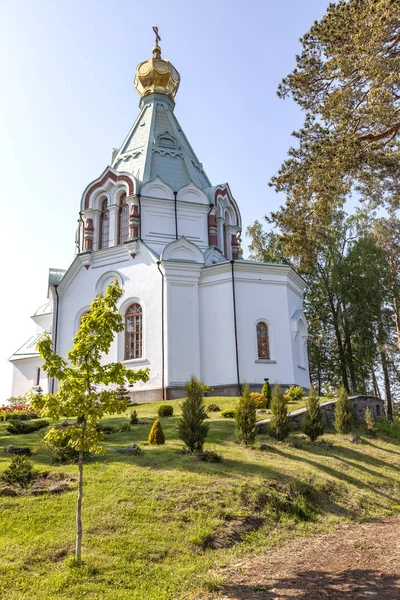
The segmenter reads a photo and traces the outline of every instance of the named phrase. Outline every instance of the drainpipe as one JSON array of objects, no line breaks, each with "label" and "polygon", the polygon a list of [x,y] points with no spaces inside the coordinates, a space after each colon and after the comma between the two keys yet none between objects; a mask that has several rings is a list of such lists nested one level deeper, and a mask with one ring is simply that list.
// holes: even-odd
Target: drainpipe
[{"label": "drainpipe", "polygon": [[236,361],[237,383],[238,389],[238,393],[241,394],[241,389],[239,367],[238,341],[237,330],[236,305],[235,283],[234,266],[235,260],[231,260],[232,284],[233,313],[234,319],[234,329],[235,341]]},{"label": "drainpipe", "polygon": [[161,296],[162,310],[161,317],[162,315],[161,334],[161,343],[162,365],[162,400],[165,401],[165,357],[164,334],[164,275],[160,268],[161,261],[157,261],[157,266],[162,278],[162,287]]},{"label": "drainpipe", "polygon": [[[82,217],[83,214],[81,210],[79,213],[78,226],[78,238],[76,241],[76,246],[77,254],[80,254],[81,250],[81,231],[83,224],[84,226],[84,221]],[[82,248],[83,250],[83,245]]]},{"label": "drainpipe", "polygon": [[139,209],[139,223],[138,240],[139,238],[142,242],[141,233],[141,194],[139,193],[137,194]]},{"label": "drainpipe", "polygon": [[178,192],[174,191],[174,201],[175,219],[175,229],[176,241],[178,238],[178,227],[177,208],[177,193]]},{"label": "drainpipe", "polygon": [[[59,305],[59,295],[57,290],[58,286],[59,285],[54,285],[54,289],[56,296],[55,314],[54,323],[54,335],[53,348],[55,354],[57,350],[58,328]],[[51,384],[51,393],[54,393],[55,383],[55,378],[53,378]]]}]

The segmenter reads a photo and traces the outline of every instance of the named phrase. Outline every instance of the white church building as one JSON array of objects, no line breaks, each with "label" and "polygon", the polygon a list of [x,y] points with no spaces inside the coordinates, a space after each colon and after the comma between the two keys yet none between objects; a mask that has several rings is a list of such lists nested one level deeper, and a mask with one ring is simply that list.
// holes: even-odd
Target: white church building
[{"label": "white church building", "polygon": [[134,397],[140,401],[183,397],[185,384],[193,373],[212,388],[215,395],[235,395],[243,381],[259,392],[265,377],[284,386],[294,384],[309,388],[307,353],[307,324],[302,310],[304,281],[293,269],[285,265],[243,260],[240,247],[242,224],[240,210],[227,183],[212,185],[175,116],[175,96],[180,83],[180,75],[170,62],[161,58],[160,46],[155,45],[151,59],[138,65],[134,84],[140,96],[140,113],[119,150],[114,151],[111,165],[84,190],[81,201],[76,257],[67,270],[49,269],[48,301],[32,317],[38,330],[10,359],[13,365],[12,396],[21,395],[40,385],[44,391],[53,391],[57,383],[49,380],[41,369],[43,363],[35,348],[45,331],[50,331],[56,353],[66,356],[82,317],[96,295],[117,278],[124,290],[119,309],[124,318],[125,330],[116,336],[106,361],[121,361],[130,368],[150,367],[150,381],[134,385]]}]

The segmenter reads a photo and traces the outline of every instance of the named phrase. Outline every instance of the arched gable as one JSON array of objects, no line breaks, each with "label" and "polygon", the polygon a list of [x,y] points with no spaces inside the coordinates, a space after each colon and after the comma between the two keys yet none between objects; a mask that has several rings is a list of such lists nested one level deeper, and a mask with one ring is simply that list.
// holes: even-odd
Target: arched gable
[{"label": "arched gable", "polygon": [[174,200],[174,194],[172,188],[161,179],[158,176],[153,180],[144,184],[141,189],[141,195],[155,198],[168,199]]},{"label": "arched gable", "polygon": [[82,210],[85,210],[89,208],[92,195],[97,191],[105,187],[110,183],[125,183],[127,195],[132,196],[135,192],[135,180],[133,176],[128,173],[120,173],[108,167],[100,177],[90,184],[83,193],[81,205]]},{"label": "arched gable", "polygon": [[204,264],[204,256],[198,247],[183,236],[177,240],[175,240],[166,246],[163,251],[161,257],[161,261],[167,260],[188,261]]},{"label": "arched gable", "polygon": [[241,228],[241,217],[239,209],[236,202],[233,197],[230,191],[228,184],[224,186],[217,186],[214,193],[214,206],[221,208],[221,206],[229,207],[233,210],[235,217],[235,222],[231,224],[236,225]]},{"label": "arched gable", "polygon": [[177,194],[177,200],[180,201],[195,203],[200,204],[204,204],[208,205],[209,203],[208,199],[205,193],[199,188],[191,182],[180,189]]}]

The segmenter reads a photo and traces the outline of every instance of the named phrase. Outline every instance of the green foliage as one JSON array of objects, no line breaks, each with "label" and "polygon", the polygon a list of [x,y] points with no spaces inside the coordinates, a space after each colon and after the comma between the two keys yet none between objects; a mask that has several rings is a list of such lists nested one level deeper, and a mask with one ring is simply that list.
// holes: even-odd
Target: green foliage
[{"label": "green foliage", "polygon": [[283,441],[288,437],[290,430],[290,420],[289,420],[287,403],[282,395],[279,384],[275,384],[271,404],[271,420],[268,427],[270,435],[279,441]]},{"label": "green foliage", "polygon": [[25,396],[21,395],[22,396],[12,396],[7,399],[7,405],[13,408],[25,405],[26,404],[26,400]]},{"label": "green foliage", "polygon": [[12,460],[10,464],[3,472],[0,477],[2,481],[7,484],[25,489],[29,487],[34,481],[38,477],[39,473],[33,468],[33,463],[24,456],[20,456],[16,455]]},{"label": "green foliage", "polygon": [[128,390],[127,389],[124,384],[120,384],[117,388],[116,391],[116,395],[119,401],[126,402],[128,405],[130,400],[130,395]]},{"label": "green foliage", "polygon": [[293,386],[292,384],[286,392],[286,395],[289,396],[290,400],[296,402],[302,400],[305,395],[304,391],[302,387],[303,386]]},{"label": "green foliage", "polygon": [[28,423],[24,421],[16,420],[11,420],[7,426],[7,430],[10,434],[17,435],[27,434],[32,433],[41,429],[49,426],[49,421],[44,420],[40,420]]},{"label": "green foliage", "polygon": [[364,415],[365,422],[367,429],[370,434],[373,434],[375,430],[375,423],[370,410],[368,406],[367,408]]},{"label": "green foliage", "polygon": [[192,452],[201,452],[208,432],[209,426],[203,421],[209,417],[205,409],[204,396],[204,392],[208,390],[208,386],[206,386],[193,375],[185,388],[186,396],[181,406],[182,416],[179,422],[178,429],[178,434],[188,449]]},{"label": "green foliage", "polygon": [[391,422],[385,417],[376,417],[375,422],[375,429],[378,436],[387,437],[394,439],[400,439],[400,423],[397,419]]},{"label": "green foliage", "polygon": [[239,400],[235,412],[236,435],[239,442],[245,445],[252,445],[255,439],[256,431],[255,425],[256,421],[256,403],[253,398],[248,384],[244,384],[242,394]]},{"label": "green foliage", "polygon": [[124,423],[121,425],[120,432],[129,432],[131,431],[131,427],[129,423]]},{"label": "green foliage", "polygon": [[313,442],[324,433],[326,424],[325,420],[320,407],[319,400],[316,394],[315,388],[311,384],[309,395],[306,404],[307,411],[304,416],[301,422],[300,427],[303,433],[309,437]]},{"label": "green foliage", "polygon": [[[59,464],[78,463],[79,453],[71,444],[70,440],[76,437],[72,430],[78,425],[72,424],[67,427],[60,428],[59,435],[52,439],[45,439],[45,446],[51,451],[53,464]],[[90,458],[90,452],[84,450],[83,456],[83,460]]]},{"label": "green foliage", "polygon": [[172,417],[173,415],[173,406],[169,405],[161,405],[158,409],[157,413],[159,417]]},{"label": "green foliage", "polygon": [[266,399],[266,403],[265,408],[270,408],[272,397],[272,391],[271,386],[269,383],[268,379],[265,379],[264,383],[262,387],[262,394],[265,398]]},{"label": "green foliage", "polygon": [[224,418],[228,419],[229,418],[235,418],[236,410],[237,409],[223,409],[221,412],[221,416]]},{"label": "green foliage", "polygon": [[207,412],[220,412],[221,409],[220,408],[217,404],[213,403],[210,403],[207,407]]},{"label": "green foliage", "polygon": [[336,402],[335,409],[335,427],[338,432],[345,434],[350,433],[353,427],[354,423],[354,418],[352,409],[351,404],[348,398],[348,395],[344,387],[340,387],[338,391],[338,398]]},{"label": "green foliage", "polygon": [[150,431],[148,438],[148,443],[152,445],[163,445],[165,442],[165,435],[162,428],[161,423],[159,419],[156,419],[153,424]]},{"label": "green foliage", "polygon": [[201,453],[197,454],[197,459],[202,462],[217,463],[221,463],[222,461],[222,457],[221,455],[214,451],[208,450],[203,450]]},{"label": "green foliage", "polygon": [[130,424],[133,425],[140,423],[138,418],[136,409],[133,409],[130,414]]}]

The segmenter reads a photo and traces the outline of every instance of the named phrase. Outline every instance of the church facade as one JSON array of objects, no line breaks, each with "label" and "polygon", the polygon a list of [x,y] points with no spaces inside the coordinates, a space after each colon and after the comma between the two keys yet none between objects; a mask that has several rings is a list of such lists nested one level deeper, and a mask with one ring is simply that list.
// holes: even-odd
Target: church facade
[{"label": "church facade", "polygon": [[265,378],[285,386],[294,384],[309,388],[307,353],[307,324],[303,312],[304,280],[287,265],[263,263],[242,259],[240,244],[242,225],[240,210],[227,183],[212,185],[175,116],[175,97],[180,81],[179,74],[170,62],[162,58],[157,43],[151,59],[138,65],[134,84],[140,95],[140,113],[119,150],[114,151],[111,165],[84,190],[81,201],[76,257],[67,270],[50,269],[48,301],[32,316],[38,331],[10,359],[14,367],[12,395],[20,395],[40,385],[44,391],[56,389],[57,382],[48,381],[41,369],[42,362],[36,350],[36,343],[46,331],[50,331],[56,352],[65,356],[71,346],[82,316],[89,308],[90,302],[116,278],[124,289],[119,308],[124,319],[125,331],[116,336],[106,361],[123,361],[129,368],[150,367],[150,381],[134,385],[134,396],[139,401],[181,397],[192,373],[213,388],[215,395],[235,395],[243,381],[259,392]]}]

